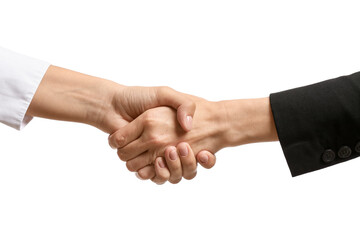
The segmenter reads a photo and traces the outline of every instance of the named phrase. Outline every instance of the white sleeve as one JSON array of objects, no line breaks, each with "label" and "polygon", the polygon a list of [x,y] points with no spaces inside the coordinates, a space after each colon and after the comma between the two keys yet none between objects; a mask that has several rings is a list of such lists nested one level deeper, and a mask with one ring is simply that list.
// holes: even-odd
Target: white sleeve
[{"label": "white sleeve", "polygon": [[50,64],[46,62],[22,55],[0,47],[0,122],[17,129],[20,130],[32,119],[30,116],[25,116],[26,112],[35,93],[42,79]]}]

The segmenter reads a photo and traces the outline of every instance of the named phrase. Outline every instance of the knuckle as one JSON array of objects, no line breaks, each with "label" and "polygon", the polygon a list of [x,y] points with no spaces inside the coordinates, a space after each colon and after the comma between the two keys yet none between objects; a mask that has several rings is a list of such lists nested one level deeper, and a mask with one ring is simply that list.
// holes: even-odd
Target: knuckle
[{"label": "knuckle", "polygon": [[173,146],[167,146],[165,149],[164,155],[165,155],[166,160],[169,160],[170,156],[170,154],[174,149],[176,152],[176,148]]},{"label": "knuckle", "polygon": [[169,180],[169,174],[163,173],[158,173],[160,174],[156,174],[158,175],[156,176],[158,180],[162,182],[167,182],[165,181]]},{"label": "knuckle", "polygon": [[194,178],[196,178],[194,177],[198,174],[197,173],[195,170],[193,173],[187,174],[183,176],[186,180],[190,180]]},{"label": "knuckle", "polygon": [[196,161],[189,158],[185,158],[181,160],[182,164],[184,167],[189,169],[190,168],[196,168]]},{"label": "knuckle", "polygon": [[147,111],[143,117],[143,125],[146,127],[152,127],[155,123],[154,117],[152,112],[151,111]]},{"label": "knuckle", "polygon": [[118,146],[121,147],[125,144],[126,140],[125,136],[121,135],[118,136],[117,135],[115,140]]},{"label": "knuckle", "polygon": [[151,180],[158,185],[162,185],[166,182],[162,182],[158,180]]},{"label": "knuckle", "polygon": [[118,149],[117,154],[120,159],[124,161],[126,160],[123,158],[123,152],[122,151]]},{"label": "knuckle", "polygon": [[207,167],[209,169],[213,167],[214,167],[214,166],[216,162],[215,160],[213,161],[209,161],[209,163]]},{"label": "knuckle", "polygon": [[128,161],[127,163],[126,161],[126,166],[129,171],[134,172],[137,170],[133,163],[131,162],[133,161]]},{"label": "knuckle", "polygon": [[126,151],[119,149],[118,149],[117,153],[119,158],[124,161],[128,160],[128,155]]},{"label": "knuckle", "polygon": [[201,163],[203,162],[199,161],[203,167],[207,169],[211,169],[216,163],[216,157],[214,156],[209,156],[208,161],[205,163]]},{"label": "knuckle", "polygon": [[[196,108],[196,103],[193,101],[189,99],[189,100],[186,101],[183,105],[183,107],[187,109],[188,110],[193,110],[193,112]],[[184,108],[183,110],[185,110]]]},{"label": "knuckle", "polygon": [[159,175],[157,175],[151,179],[151,181],[159,185],[161,185],[165,183],[167,181],[163,181],[160,177],[159,179]]},{"label": "knuckle", "polygon": [[191,101],[189,106],[193,109],[196,109],[196,103],[192,101]]},{"label": "knuckle", "polygon": [[160,86],[159,89],[158,89],[161,94],[163,94],[172,90],[173,89],[167,86]]},{"label": "knuckle", "polygon": [[163,140],[161,136],[160,135],[150,134],[148,139],[148,143],[151,145],[153,145],[157,146],[162,144],[163,142]]},{"label": "knuckle", "polygon": [[144,157],[146,159],[142,160],[148,164],[146,165],[151,165],[153,168],[154,173],[155,171],[155,167],[154,165],[156,160],[156,156],[154,152],[151,150],[150,149]]},{"label": "knuckle", "polygon": [[138,171],[138,173],[139,177],[145,180],[150,179],[151,178],[151,174],[148,172],[142,171]]},{"label": "knuckle", "polygon": [[117,147],[114,143],[114,137],[111,135],[109,135],[108,139],[108,143],[111,148],[116,149]]},{"label": "knuckle", "polygon": [[157,175],[157,181],[160,182],[165,182],[167,180],[165,176],[159,175]]},{"label": "knuckle", "polygon": [[146,121],[150,119],[151,119],[152,113],[151,109],[146,110],[144,113],[143,111],[142,117],[144,121]]},{"label": "knuckle", "polygon": [[169,182],[173,184],[177,184],[178,183],[183,179],[181,178],[178,178],[174,179],[169,179]]},{"label": "knuckle", "polygon": [[157,114],[157,110],[156,110],[152,108],[151,108],[147,110],[143,113],[143,117],[146,119],[152,120],[152,119],[156,118]]}]

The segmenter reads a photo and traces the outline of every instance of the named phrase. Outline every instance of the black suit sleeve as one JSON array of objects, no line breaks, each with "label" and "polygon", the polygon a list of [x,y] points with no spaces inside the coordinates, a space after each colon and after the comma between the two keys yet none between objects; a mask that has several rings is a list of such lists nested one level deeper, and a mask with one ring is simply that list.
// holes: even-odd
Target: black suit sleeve
[{"label": "black suit sleeve", "polygon": [[295,176],[320,169],[358,157],[360,154],[360,71],[351,75],[337,78],[302,87],[276,93],[270,94],[270,102],[278,135],[280,143],[292,175]]}]

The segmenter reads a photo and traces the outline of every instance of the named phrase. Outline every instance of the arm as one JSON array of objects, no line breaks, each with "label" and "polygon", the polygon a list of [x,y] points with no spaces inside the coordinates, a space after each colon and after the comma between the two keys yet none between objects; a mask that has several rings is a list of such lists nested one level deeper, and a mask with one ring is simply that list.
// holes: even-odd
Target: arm
[{"label": "arm", "polygon": [[358,157],[360,152],[360,72],[350,75],[324,81],[310,85],[281,92],[271,94],[270,99],[279,138],[281,145],[292,175],[295,176],[327,167]]},{"label": "arm", "polygon": [[195,111],[195,104],[184,95],[166,87],[143,88],[139,87],[125,87],[107,80],[90,76],[69,70],[53,66],[46,62],[23,55],[0,47],[0,122],[20,130],[35,116],[61,120],[80,122],[90,124],[110,133],[116,130],[116,128],[135,118],[147,109],[159,106],[170,106],[177,110],[177,119],[184,130],[189,131],[192,126],[192,118]]},{"label": "arm", "polygon": [[223,107],[226,111],[226,116],[224,119],[224,123],[228,126],[225,126],[225,137],[224,141],[226,147],[236,146],[245,144],[261,142],[277,141],[278,139],[277,133],[270,105],[269,97],[264,98],[233,100],[219,102],[225,107]]},{"label": "arm", "polygon": [[192,126],[192,116],[195,110],[195,105],[183,95],[167,87],[150,88],[140,87],[126,87],[111,81],[91,76],[54,66],[50,66],[43,78],[35,94],[27,111],[28,116],[78,122],[88,124],[96,127],[108,133],[111,133],[131,121],[146,110],[155,107],[165,105],[171,106],[178,110],[177,118],[185,130],[190,130]]}]

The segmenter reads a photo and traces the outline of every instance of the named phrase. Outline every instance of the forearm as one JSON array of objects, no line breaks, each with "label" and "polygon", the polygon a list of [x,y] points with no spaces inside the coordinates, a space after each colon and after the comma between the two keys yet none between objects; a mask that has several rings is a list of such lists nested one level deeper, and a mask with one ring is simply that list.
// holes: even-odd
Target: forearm
[{"label": "forearm", "polygon": [[104,115],[100,113],[111,107],[111,100],[113,96],[113,89],[121,87],[122,86],[113,82],[103,79],[91,76],[54,66],[50,66],[43,78],[39,86],[27,111],[27,115],[52,119],[77,122],[84,123],[96,126],[101,120],[100,117]]},{"label": "forearm", "polygon": [[270,104],[269,98],[267,96],[266,98],[246,99],[223,101],[218,103],[225,110],[221,113],[223,116],[223,124],[227,125],[222,128],[225,132],[223,135],[225,139],[222,140],[227,147],[259,142],[277,141],[278,139]]},{"label": "forearm", "polygon": [[179,139],[190,144],[195,152],[206,149],[214,153],[223,148],[237,146],[252,143],[260,142],[277,141],[278,138],[271,109],[269,98],[248,99],[232,100],[215,102],[211,102],[191,96],[197,105],[194,121],[194,129]]}]

